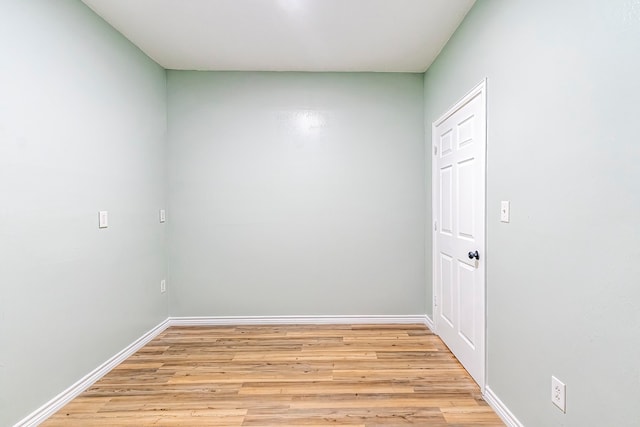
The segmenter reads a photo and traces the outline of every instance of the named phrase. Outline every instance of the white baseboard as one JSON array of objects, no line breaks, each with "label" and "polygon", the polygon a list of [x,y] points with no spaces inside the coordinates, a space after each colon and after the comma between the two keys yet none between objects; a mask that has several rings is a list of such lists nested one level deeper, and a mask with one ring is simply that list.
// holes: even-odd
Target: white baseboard
[{"label": "white baseboard", "polygon": [[505,423],[509,427],[525,427],[498,397],[491,389],[488,385],[485,388],[484,396],[483,396],[485,400],[495,411]]},{"label": "white baseboard", "polygon": [[424,323],[431,332],[435,333],[435,327],[433,321],[428,315],[424,315],[423,323]]},{"label": "white baseboard", "polygon": [[317,315],[313,316],[224,316],[202,317],[169,317],[170,326],[207,326],[230,325],[285,325],[289,324],[304,325],[357,324],[425,324],[425,315],[350,315],[334,316],[328,315]]},{"label": "white baseboard", "polygon": [[124,349],[109,359],[75,383],[26,417],[13,426],[16,427],[33,427],[37,426],[91,386],[110,371],[141,348],[166,329],[169,325],[168,319],[166,319],[136,340]]}]

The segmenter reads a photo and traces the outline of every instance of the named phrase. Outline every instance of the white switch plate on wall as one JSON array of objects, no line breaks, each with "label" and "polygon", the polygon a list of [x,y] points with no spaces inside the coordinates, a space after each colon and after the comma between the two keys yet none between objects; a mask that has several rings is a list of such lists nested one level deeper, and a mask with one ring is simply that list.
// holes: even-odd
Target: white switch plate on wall
[{"label": "white switch plate on wall", "polygon": [[108,226],[108,211],[99,211],[99,228],[107,228]]},{"label": "white switch plate on wall", "polygon": [[159,219],[160,223],[164,223],[166,220],[166,213],[164,209],[161,209],[159,212]]},{"label": "white switch plate on wall", "polygon": [[166,290],[166,281],[167,280],[163,279],[160,284],[160,289],[161,293],[164,293]]},{"label": "white switch plate on wall", "polygon": [[551,378],[552,387],[551,392],[551,397],[552,403],[558,407],[561,410],[566,413],[566,385],[559,380],[553,375]]},{"label": "white switch plate on wall", "polygon": [[501,201],[500,216],[501,223],[502,222],[508,223],[510,220],[510,202],[508,201]]}]

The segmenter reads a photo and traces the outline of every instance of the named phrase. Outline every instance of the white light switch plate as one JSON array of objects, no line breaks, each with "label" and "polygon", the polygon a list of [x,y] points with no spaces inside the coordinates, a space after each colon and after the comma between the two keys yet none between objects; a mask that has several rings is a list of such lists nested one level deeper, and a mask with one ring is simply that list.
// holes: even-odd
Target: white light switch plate
[{"label": "white light switch plate", "polygon": [[160,223],[164,223],[166,220],[166,211],[163,209],[162,208],[159,212],[159,219]]},{"label": "white light switch plate", "polygon": [[108,211],[99,211],[99,228],[107,228],[108,226]]},{"label": "white light switch plate", "polygon": [[510,220],[510,202],[508,201],[501,201],[500,216],[500,221],[503,222],[508,223]]}]

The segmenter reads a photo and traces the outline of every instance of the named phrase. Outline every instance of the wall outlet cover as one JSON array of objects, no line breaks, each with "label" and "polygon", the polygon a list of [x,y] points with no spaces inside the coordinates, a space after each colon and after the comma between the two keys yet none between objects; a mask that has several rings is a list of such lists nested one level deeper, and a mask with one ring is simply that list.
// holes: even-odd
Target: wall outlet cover
[{"label": "wall outlet cover", "polygon": [[551,376],[551,397],[552,403],[556,406],[561,410],[566,413],[566,385],[554,376]]}]

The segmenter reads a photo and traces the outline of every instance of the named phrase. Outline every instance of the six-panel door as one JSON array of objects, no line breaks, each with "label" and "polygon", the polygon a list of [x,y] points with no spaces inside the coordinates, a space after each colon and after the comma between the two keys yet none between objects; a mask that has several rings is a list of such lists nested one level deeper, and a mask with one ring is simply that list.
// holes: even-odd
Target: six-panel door
[{"label": "six-panel door", "polygon": [[[434,153],[434,254],[434,319],[436,331],[480,386],[484,387],[485,294],[484,271],[485,261],[484,222],[485,200],[485,160],[486,142],[485,101],[484,83],[473,91],[440,120],[434,123],[433,131]],[[474,257],[477,250],[478,258]]]}]

